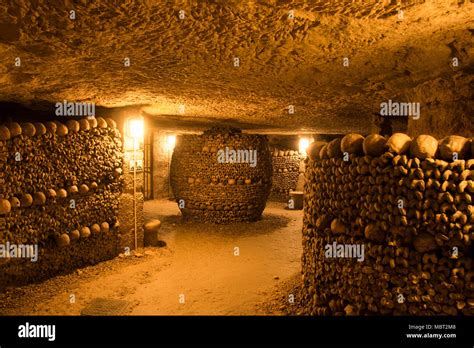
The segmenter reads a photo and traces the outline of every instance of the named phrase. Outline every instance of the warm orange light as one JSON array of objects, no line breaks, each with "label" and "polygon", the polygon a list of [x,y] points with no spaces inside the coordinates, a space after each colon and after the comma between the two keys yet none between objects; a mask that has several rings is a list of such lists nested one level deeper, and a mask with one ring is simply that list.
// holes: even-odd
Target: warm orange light
[{"label": "warm orange light", "polygon": [[143,138],[144,134],[144,123],[143,119],[130,119],[129,122],[129,133],[132,138],[137,139]]},{"label": "warm orange light", "polygon": [[300,138],[299,145],[299,151],[302,155],[306,156],[306,150],[308,147],[310,143],[310,139],[308,138]]},{"label": "warm orange light", "polygon": [[168,135],[167,138],[167,146],[169,150],[173,150],[175,146],[176,140],[176,136],[174,135]]}]

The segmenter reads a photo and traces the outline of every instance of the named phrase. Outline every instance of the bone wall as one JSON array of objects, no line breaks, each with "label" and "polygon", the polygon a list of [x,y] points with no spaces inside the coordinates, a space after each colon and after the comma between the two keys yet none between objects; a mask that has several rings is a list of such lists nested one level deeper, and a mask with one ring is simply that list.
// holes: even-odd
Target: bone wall
[{"label": "bone wall", "polygon": [[[213,128],[200,135],[186,135],[178,136],[171,163],[171,184],[174,195],[184,217],[203,222],[222,223],[227,223],[239,221],[254,221],[260,218],[270,192],[272,171],[270,154],[266,137],[261,135],[243,134],[238,129],[230,128]],[[218,163],[218,151],[227,148],[238,150],[257,150],[257,156],[256,167],[251,167],[249,163]]]},{"label": "bone wall", "polygon": [[39,254],[36,262],[24,258],[0,257],[0,287],[12,283],[26,283],[78,267],[108,259],[116,255],[120,239],[118,225],[119,201],[123,188],[123,155],[121,135],[115,122],[109,118],[105,120],[100,117],[62,122],[30,123],[19,123],[12,122],[0,125],[0,245],[37,245]]},{"label": "bone wall", "polygon": [[[328,143],[313,143],[307,151],[303,233],[304,252],[302,257],[303,299],[307,313],[315,315],[474,315],[474,270],[473,266],[474,212],[473,200],[474,190],[474,148],[471,140],[460,137],[448,137],[440,140],[424,135],[413,139],[403,134],[396,134],[387,139],[374,134],[365,138],[352,134]],[[358,247],[364,247],[364,254],[356,253]],[[350,250],[346,246],[355,247]]]},{"label": "bone wall", "polygon": [[273,172],[272,183],[272,188],[270,196],[270,200],[288,202],[290,190],[295,190],[300,173],[304,172],[303,158],[298,151],[286,149],[279,147],[275,147],[271,149],[272,159],[272,168]]}]

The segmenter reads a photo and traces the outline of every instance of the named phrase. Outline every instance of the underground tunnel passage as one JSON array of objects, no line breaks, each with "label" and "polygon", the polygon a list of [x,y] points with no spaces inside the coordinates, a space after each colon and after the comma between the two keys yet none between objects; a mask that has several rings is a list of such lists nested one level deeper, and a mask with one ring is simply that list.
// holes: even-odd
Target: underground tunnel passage
[{"label": "underground tunnel passage", "polygon": [[38,1],[35,6],[13,0],[0,4],[0,315],[5,316],[197,315],[294,316],[472,316],[474,312],[474,236],[473,15],[473,1],[403,1],[225,2],[134,2],[115,6],[77,1],[57,3]]}]

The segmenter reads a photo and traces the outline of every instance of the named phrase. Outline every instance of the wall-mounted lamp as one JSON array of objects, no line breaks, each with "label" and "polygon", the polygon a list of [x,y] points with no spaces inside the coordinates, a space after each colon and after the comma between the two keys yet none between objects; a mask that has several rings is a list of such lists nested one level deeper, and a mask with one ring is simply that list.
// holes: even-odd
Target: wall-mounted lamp
[{"label": "wall-mounted lamp", "polygon": [[299,139],[299,151],[302,155],[306,156],[306,150],[308,147],[312,139],[304,137]]},{"label": "wall-mounted lamp", "polygon": [[176,136],[174,135],[168,135],[167,138],[167,146],[168,150],[173,150],[175,146],[176,140]]},{"label": "wall-mounted lamp", "polygon": [[142,138],[144,135],[144,122],[142,118],[132,118],[134,119],[130,119],[128,123],[129,127],[128,128],[129,132],[129,136],[136,139],[137,138]]}]

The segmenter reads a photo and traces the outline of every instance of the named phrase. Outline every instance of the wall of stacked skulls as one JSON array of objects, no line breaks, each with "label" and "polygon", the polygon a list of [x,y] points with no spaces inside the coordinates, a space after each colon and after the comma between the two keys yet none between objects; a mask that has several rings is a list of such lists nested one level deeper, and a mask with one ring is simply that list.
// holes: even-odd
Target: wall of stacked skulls
[{"label": "wall of stacked skulls", "polygon": [[303,157],[298,151],[286,149],[279,147],[275,147],[270,149],[272,156],[272,167],[273,169],[272,186],[270,197],[271,200],[288,202],[290,190],[295,190],[300,173],[304,173],[304,166],[302,166]]},{"label": "wall of stacked skulls", "polygon": [[[239,129],[231,128],[213,128],[200,135],[186,135],[178,136],[171,162],[171,184],[173,193],[184,217],[202,222],[223,223],[258,220],[261,216],[271,189],[272,164],[266,137],[261,135],[243,134]],[[256,166],[252,167],[247,163],[218,163],[218,151],[227,147],[236,150],[257,150],[257,159]]]},{"label": "wall of stacked skulls", "polygon": [[30,259],[0,258],[0,286],[11,283],[28,282],[69,269],[111,258],[117,254],[118,232],[117,225],[118,199],[122,190],[122,144],[120,134],[113,119],[105,120],[99,117],[61,122],[29,123],[10,122],[0,125],[0,244],[6,245],[10,244],[38,245],[38,260],[32,263]]},{"label": "wall of stacked skulls", "polygon": [[[473,265],[474,217],[474,145],[473,140],[455,135],[438,140],[428,135],[421,135],[413,139],[406,134],[397,133],[388,138],[377,135],[362,136],[357,134],[350,134],[327,143],[313,143],[308,149],[306,168],[303,239],[304,252],[302,257],[303,297],[307,313],[314,315],[474,315],[474,269]],[[364,258],[361,262],[354,258],[331,258],[325,253],[327,244],[335,245],[364,245]]]}]

